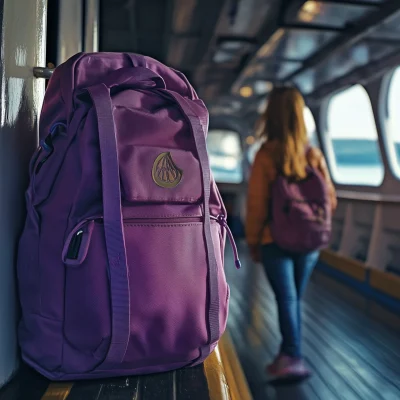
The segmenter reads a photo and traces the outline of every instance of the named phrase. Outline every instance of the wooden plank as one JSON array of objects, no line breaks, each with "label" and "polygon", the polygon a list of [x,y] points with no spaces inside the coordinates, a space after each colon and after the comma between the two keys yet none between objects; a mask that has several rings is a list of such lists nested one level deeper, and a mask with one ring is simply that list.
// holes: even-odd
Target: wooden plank
[{"label": "wooden plank", "polygon": [[[123,377],[101,380],[101,389],[96,400],[127,400],[136,399],[138,396],[138,377],[132,376],[134,377]],[[66,400],[70,400],[69,398]]]},{"label": "wooden plank", "polygon": [[[325,287],[315,287],[315,290],[309,291],[307,296],[323,324],[327,319],[333,325],[346,332],[351,339],[355,339],[362,351],[371,351],[373,348],[373,354],[390,369],[396,370],[400,364],[400,348],[399,337],[391,331],[390,327],[386,327],[377,321],[369,314],[360,313],[360,310],[354,310],[349,302],[341,299],[331,304]],[[367,306],[364,310],[368,310]]]},{"label": "wooden plank", "polygon": [[[304,400],[321,398],[322,400],[337,399],[337,398],[326,383],[321,379],[319,366],[312,369],[316,371],[313,377],[309,380],[296,385],[282,386],[275,387],[267,384],[267,377],[265,373],[265,364],[273,358],[279,345],[279,330],[276,315],[276,308],[273,297],[265,294],[269,292],[268,284],[264,282],[265,286],[263,295],[267,299],[264,310],[262,327],[259,326],[256,330],[251,330],[244,324],[243,318],[240,317],[240,313],[235,313],[235,327],[231,321],[230,326],[233,337],[240,336],[235,342],[236,346],[241,358],[242,365],[244,366],[248,381],[255,399],[267,398],[294,399]],[[334,387],[341,387],[342,393],[346,394],[346,387],[344,387],[342,380],[335,382],[335,376],[326,381]],[[248,334],[250,330],[253,334],[258,336],[257,345],[253,347],[248,345]],[[319,360],[315,361],[313,357],[310,358],[311,349],[305,343],[305,348],[307,355],[307,361],[312,365],[319,364]],[[241,315],[248,315],[246,297],[242,297],[239,302],[242,306]],[[260,288],[254,286],[252,294],[258,298]],[[324,360],[324,367],[321,369],[328,368],[329,376],[334,372]],[[347,400],[359,400],[359,397],[354,398],[347,395]],[[238,296],[235,290],[233,297]],[[241,336],[237,331],[243,332]]]},{"label": "wooden plank", "polygon": [[[341,360],[336,359],[334,364],[332,361],[332,354],[326,349],[326,344],[319,335],[312,331],[304,335],[302,346],[305,358],[309,364],[313,366],[313,372],[318,375],[322,368],[324,373],[320,376],[322,382],[317,389],[318,393],[322,394],[327,392],[336,397],[343,396],[347,399],[365,399],[358,395],[357,391],[353,388],[352,382],[350,379],[352,370]],[[276,322],[276,329],[279,329],[277,321],[278,317],[276,307],[271,307],[271,303],[272,297],[268,298],[266,297],[263,302],[266,311]],[[303,332],[306,327],[303,319]],[[340,387],[340,391],[336,388]]]},{"label": "wooden plank", "polygon": [[171,371],[165,373],[149,375],[141,376],[139,379],[139,390],[137,395],[133,400],[176,400],[175,372]]},{"label": "wooden plank", "polygon": [[370,315],[376,320],[380,322],[389,326],[400,335],[400,316],[399,314],[395,314],[389,311],[385,308],[378,304],[374,303],[373,302],[370,306]]},{"label": "wooden plank", "polygon": [[207,400],[210,396],[206,377],[203,365],[199,365],[192,368],[182,369],[176,371],[175,381],[176,383],[176,399],[179,400],[188,400],[186,399],[195,400]]},{"label": "wooden plank", "polygon": [[196,400],[205,400],[209,399],[207,382],[202,365],[196,367],[163,373],[140,376],[125,377],[90,381],[82,381],[75,383],[67,400],[174,400],[183,400],[187,399]]},{"label": "wooden plank", "polygon": [[[233,284],[229,327],[235,339],[235,343],[251,389],[255,399],[262,398],[299,399],[315,399],[328,400],[337,398],[330,390],[325,383],[317,373],[309,380],[296,385],[282,386],[272,386],[267,384],[267,376],[265,372],[265,365],[274,357],[279,345],[279,330],[276,315],[276,305],[262,271],[256,270],[256,282],[260,282],[260,286],[252,282],[251,292],[238,293]],[[249,312],[249,302],[256,308],[257,312]],[[266,304],[259,300],[262,298],[266,300]],[[237,332],[243,332],[240,336]],[[339,383],[343,386],[343,382]]]},{"label": "wooden plank", "polygon": [[[279,344],[280,338],[276,306],[274,296],[260,266],[252,265],[249,261],[242,257],[243,270],[238,272],[227,270],[228,280],[231,286],[230,316],[228,326],[234,342],[254,398],[303,399],[311,400],[318,399],[325,400],[345,398],[347,400],[400,399],[400,377],[397,372],[400,361],[400,337],[386,325],[374,319],[371,310],[374,303],[340,283],[329,278],[316,271],[307,289],[303,305],[303,353],[313,372],[311,379],[298,385],[282,387],[273,387],[267,384],[267,377],[264,371],[265,365],[274,355]],[[359,279],[364,278],[365,268],[362,267],[362,276],[358,275]],[[227,263],[231,256],[227,253]]]},{"label": "wooden plank", "polygon": [[232,398],[231,399],[231,395],[225,373],[220,354],[218,346],[213,353],[207,358],[204,364],[204,369],[209,389],[210,400],[236,400]]},{"label": "wooden plank", "polygon": [[400,300],[400,277],[388,272],[377,270],[372,268],[370,271],[370,281],[369,279],[370,286],[386,294],[395,298],[396,299]]},{"label": "wooden plank", "polygon": [[48,387],[45,393],[42,398],[42,400],[65,400],[68,396],[70,393],[73,383],[67,382],[52,382]]},{"label": "wooden plank", "polygon": [[366,350],[362,356],[357,352],[352,344],[358,339],[347,336],[345,331],[333,327],[329,325],[330,329],[321,321],[316,319],[316,316],[311,307],[307,307],[307,315],[304,316],[304,335],[320,342],[320,346],[325,348],[324,352],[329,354],[330,363],[335,362],[335,368],[349,383],[357,392],[361,394],[363,399],[387,399],[399,390],[395,383],[396,377],[390,369],[381,364],[379,370],[374,364],[378,361],[376,356],[372,353],[370,349]]},{"label": "wooden plank", "polygon": [[313,274],[309,285],[315,286],[326,287],[329,289],[328,298],[333,292],[335,297],[340,295],[340,300],[350,304],[353,308],[365,310],[368,306],[368,299],[358,291],[355,291],[351,286],[344,283],[332,277],[324,272],[324,270],[321,274],[319,270],[313,272]]},{"label": "wooden plank", "polygon": [[224,369],[232,400],[252,400],[252,397],[248,387],[247,382],[232,342],[228,332],[226,332],[221,339],[218,346],[220,353],[222,364]]},{"label": "wooden plank", "polygon": [[[312,290],[308,290],[307,297],[313,300],[313,307],[320,313],[324,313],[329,317],[331,321],[344,328],[348,331],[351,330],[353,335],[360,335],[360,340],[366,340],[369,347],[374,347],[377,352],[389,352],[390,358],[395,359],[400,356],[400,335],[388,325],[375,318],[373,314],[370,310],[371,306],[374,302],[370,300],[364,302],[361,308],[359,304],[354,302],[353,296],[348,296],[348,291],[352,292],[348,287],[333,280],[325,277],[324,284],[321,284],[322,280],[318,279],[316,284],[310,283]],[[327,285],[330,279],[335,285]],[[316,271],[315,274],[320,275]]]},{"label": "wooden plank", "polygon": [[323,250],[321,253],[320,260],[332,267],[354,278],[363,283],[366,279],[367,266],[359,261],[346,257],[340,255],[330,250]]},{"label": "wooden plank", "polygon": [[102,390],[103,386],[101,381],[95,380],[93,381],[80,381],[76,382],[72,388],[67,400],[98,400]]}]

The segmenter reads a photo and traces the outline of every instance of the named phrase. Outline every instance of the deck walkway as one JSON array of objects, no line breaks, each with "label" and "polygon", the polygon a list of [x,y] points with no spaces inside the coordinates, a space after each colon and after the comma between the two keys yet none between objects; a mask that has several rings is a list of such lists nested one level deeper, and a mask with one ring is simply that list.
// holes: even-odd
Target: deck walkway
[{"label": "deck walkway", "polygon": [[313,371],[313,377],[301,383],[279,386],[269,384],[264,371],[265,365],[274,355],[279,343],[279,332],[276,307],[273,294],[265,277],[262,268],[252,264],[246,256],[245,246],[241,245],[240,250],[243,268],[237,271],[231,266],[230,253],[227,254],[226,269],[231,289],[230,316],[228,327],[255,400],[277,399],[282,400],[400,400],[400,327],[398,321],[383,310],[376,312],[377,306],[357,295],[350,289],[315,271],[305,296],[303,310],[303,350],[306,361]]}]

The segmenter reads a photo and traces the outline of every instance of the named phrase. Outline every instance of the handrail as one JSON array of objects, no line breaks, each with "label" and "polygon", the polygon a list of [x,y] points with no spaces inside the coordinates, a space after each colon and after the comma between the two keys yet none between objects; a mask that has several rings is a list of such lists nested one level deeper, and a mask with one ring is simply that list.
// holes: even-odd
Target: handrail
[{"label": "handrail", "polygon": [[342,199],[346,200],[355,201],[371,202],[378,203],[400,203],[400,195],[394,194],[387,194],[368,192],[364,192],[348,190],[338,190],[337,195],[338,199]]},{"label": "handrail", "polygon": [[33,70],[33,75],[37,78],[50,79],[54,71],[54,68],[42,67],[34,67]]}]

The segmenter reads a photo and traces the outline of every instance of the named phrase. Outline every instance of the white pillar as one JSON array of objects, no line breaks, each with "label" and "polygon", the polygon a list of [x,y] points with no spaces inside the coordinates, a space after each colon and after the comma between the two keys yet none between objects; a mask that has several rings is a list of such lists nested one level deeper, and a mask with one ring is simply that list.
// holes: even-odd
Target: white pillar
[{"label": "white pillar", "polygon": [[64,62],[72,56],[79,52],[83,51],[83,0],[59,0],[59,20],[58,43],[58,50],[57,65]]},{"label": "white pillar", "polygon": [[28,181],[28,163],[38,141],[37,121],[44,95],[45,83],[43,79],[34,78],[32,69],[36,66],[45,66],[46,34],[47,0],[4,0],[0,5],[0,14],[2,18],[0,81],[1,98],[0,107],[0,387],[8,382],[18,367],[17,324],[19,319],[15,274],[17,244],[22,228],[25,216],[25,199],[24,195]]},{"label": "white pillar", "polygon": [[99,52],[99,0],[86,0],[85,21],[84,44],[84,52]]}]

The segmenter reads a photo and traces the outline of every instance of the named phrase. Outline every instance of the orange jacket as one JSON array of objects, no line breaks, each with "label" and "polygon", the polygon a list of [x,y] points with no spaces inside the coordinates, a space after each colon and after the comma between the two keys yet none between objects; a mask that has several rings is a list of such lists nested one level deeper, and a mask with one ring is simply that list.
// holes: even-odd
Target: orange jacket
[{"label": "orange jacket", "polygon": [[[272,243],[273,241],[269,227],[267,223],[270,194],[270,185],[276,178],[277,172],[274,164],[272,155],[276,148],[276,143],[272,142],[266,142],[260,149],[255,158],[252,169],[249,181],[247,201],[246,230],[246,237],[247,243],[251,246]],[[332,209],[335,210],[337,203],[335,189],[328,170],[325,159],[321,151],[317,148],[311,148],[308,154],[308,161],[310,165],[320,170],[326,181],[330,191]]]}]

